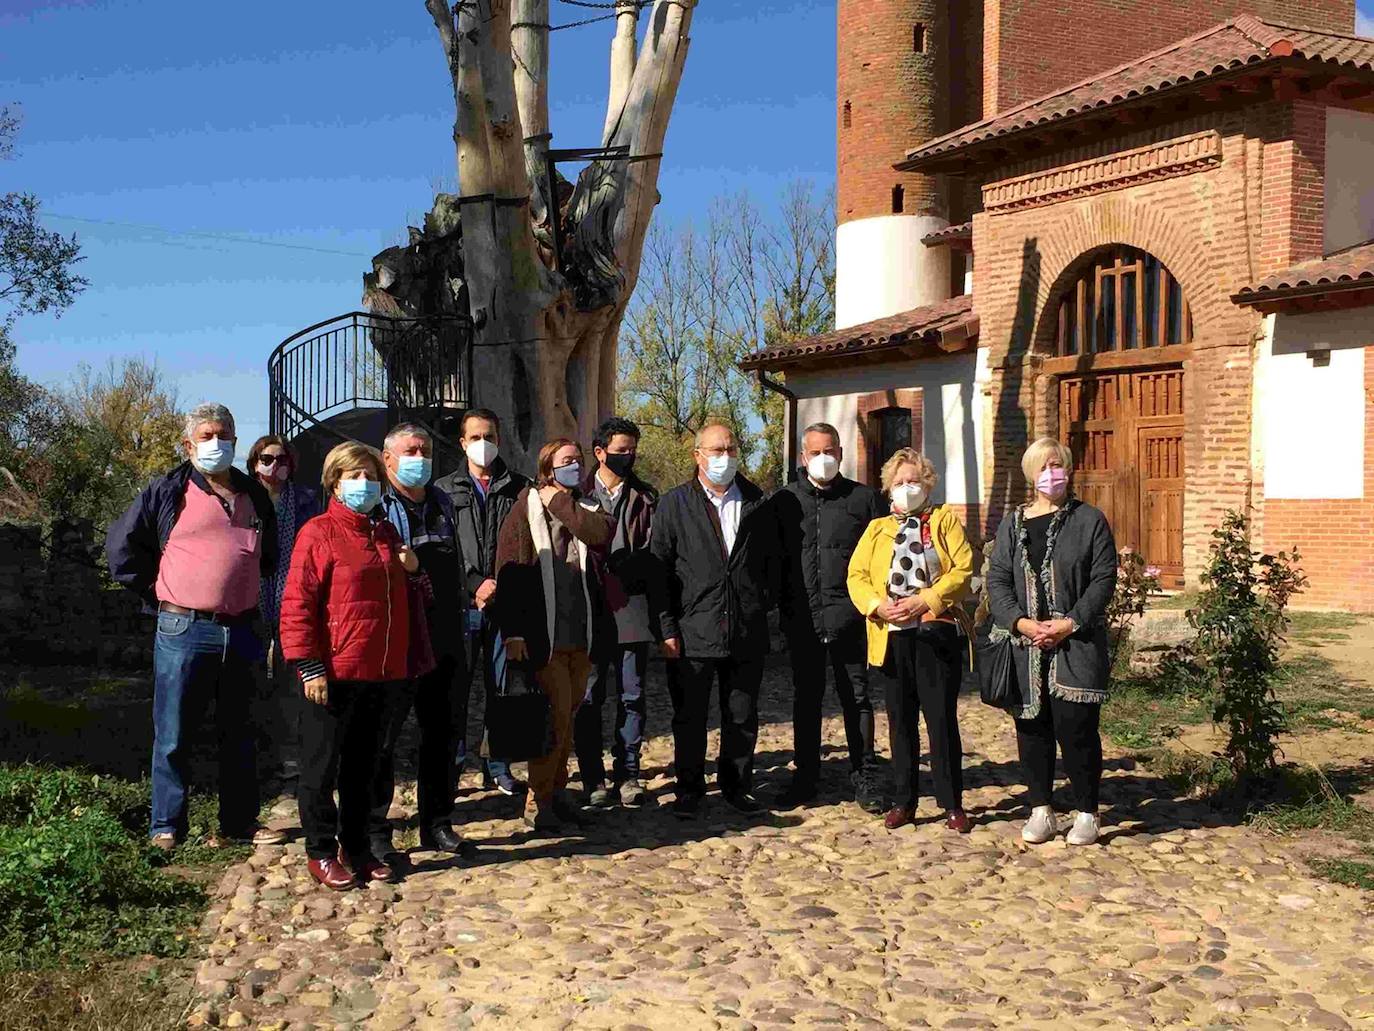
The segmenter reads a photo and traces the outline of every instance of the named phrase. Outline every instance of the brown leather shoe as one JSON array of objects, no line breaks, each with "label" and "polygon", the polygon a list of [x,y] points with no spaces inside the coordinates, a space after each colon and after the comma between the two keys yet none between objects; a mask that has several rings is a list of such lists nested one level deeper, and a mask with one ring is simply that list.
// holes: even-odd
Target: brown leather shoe
[{"label": "brown leather shoe", "polygon": [[356,887],[356,882],[349,868],[331,856],[320,859],[310,859],[307,864],[309,872],[315,880],[327,888],[336,891],[343,891]]},{"label": "brown leather shoe", "polygon": [[895,830],[906,825],[915,823],[916,806],[893,806],[886,814],[884,818],[885,827],[890,830]]},{"label": "brown leather shoe", "polygon": [[963,809],[955,809],[947,812],[945,824],[948,829],[960,834],[969,834],[972,826],[971,821]]}]

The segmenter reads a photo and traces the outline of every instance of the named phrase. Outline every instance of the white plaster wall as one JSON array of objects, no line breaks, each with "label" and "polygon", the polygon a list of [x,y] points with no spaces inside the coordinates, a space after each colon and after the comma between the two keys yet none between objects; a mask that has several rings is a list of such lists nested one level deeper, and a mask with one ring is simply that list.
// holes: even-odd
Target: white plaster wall
[{"label": "white plaster wall", "polygon": [[1324,233],[1324,251],[1328,253],[1374,239],[1374,114],[1328,107],[1326,111],[1326,151]]},{"label": "white plaster wall", "polygon": [[947,299],[950,294],[950,255],[948,246],[928,247],[920,242],[925,235],[948,226],[948,220],[933,216],[891,215],[844,222],[837,227],[836,258],[836,326],[837,330]]},{"label": "white plaster wall", "polygon": [[[1374,345],[1374,324],[1368,308],[1342,311],[1266,317],[1256,378],[1257,396],[1255,407],[1257,434],[1261,439],[1265,497],[1279,499],[1357,499],[1363,497],[1365,408],[1364,369],[1366,346]],[[1320,365],[1307,356],[1311,350],[1329,351],[1329,364]]]},{"label": "white plaster wall", "polygon": [[923,440],[926,453],[936,465],[941,478],[935,500],[957,504],[979,503],[982,497],[982,387],[978,380],[979,370],[986,367],[985,348],[976,353],[817,372],[789,372],[787,384],[798,396],[798,430],[814,422],[829,422],[840,431],[844,453],[841,469],[846,476],[855,476],[859,442],[858,399],[877,390],[923,389]]}]

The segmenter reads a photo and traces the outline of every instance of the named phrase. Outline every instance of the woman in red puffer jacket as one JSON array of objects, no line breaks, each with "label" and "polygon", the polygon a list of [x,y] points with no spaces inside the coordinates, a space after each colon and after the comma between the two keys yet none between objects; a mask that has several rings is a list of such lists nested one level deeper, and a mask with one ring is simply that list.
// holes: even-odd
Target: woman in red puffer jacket
[{"label": "woman in red puffer jacket", "polygon": [[388,692],[404,687],[410,658],[408,574],[418,570],[418,558],[405,547],[391,524],[378,517],[381,485],[386,475],[379,453],[364,444],[348,443],[335,447],[326,458],[322,482],[328,509],[305,525],[296,540],[281,607],[280,632],[284,659],[294,663],[310,705],[302,716],[302,756],[297,796],[311,875],[328,889],[345,890],[362,880],[391,880],[394,872],[369,851],[366,837],[371,781],[381,743],[380,732]]}]

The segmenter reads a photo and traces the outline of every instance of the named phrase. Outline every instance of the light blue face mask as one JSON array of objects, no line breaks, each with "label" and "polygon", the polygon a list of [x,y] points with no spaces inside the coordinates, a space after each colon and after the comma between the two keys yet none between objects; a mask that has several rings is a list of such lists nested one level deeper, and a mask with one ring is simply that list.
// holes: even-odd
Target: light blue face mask
[{"label": "light blue face mask", "polygon": [[351,510],[360,514],[367,514],[381,502],[381,484],[374,480],[354,478],[340,481],[340,501]]},{"label": "light blue face mask", "polygon": [[708,455],[706,475],[710,482],[718,486],[725,486],[732,482],[737,472],[739,461],[737,457],[728,455]]},{"label": "light blue face mask", "polygon": [[422,456],[400,456],[397,461],[396,478],[401,485],[410,488],[422,487],[428,483],[432,474],[432,459]]},{"label": "light blue face mask", "polygon": [[195,447],[196,453],[193,464],[203,474],[211,475],[223,472],[229,468],[233,461],[235,449],[235,440],[216,437],[206,441],[197,442]]}]

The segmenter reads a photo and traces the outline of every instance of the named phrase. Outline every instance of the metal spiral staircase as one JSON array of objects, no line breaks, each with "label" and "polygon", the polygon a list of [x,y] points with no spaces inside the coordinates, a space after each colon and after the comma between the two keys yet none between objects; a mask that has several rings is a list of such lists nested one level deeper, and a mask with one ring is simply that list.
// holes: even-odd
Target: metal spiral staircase
[{"label": "metal spiral staircase", "polygon": [[402,421],[417,422],[430,430],[435,440],[435,476],[456,469],[462,453],[456,444],[458,415],[470,404],[472,323],[466,316],[450,315],[398,318],[352,311],[301,330],[281,343],[268,358],[270,431],[290,439],[299,454],[298,482],[318,483],[325,456],[336,444],[353,439],[380,448],[387,429]]}]

